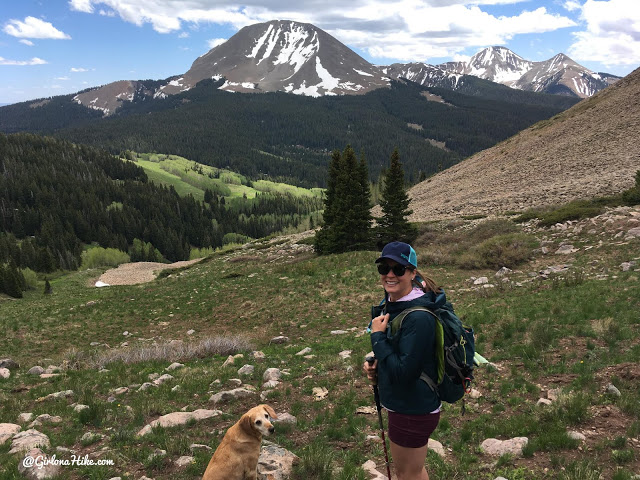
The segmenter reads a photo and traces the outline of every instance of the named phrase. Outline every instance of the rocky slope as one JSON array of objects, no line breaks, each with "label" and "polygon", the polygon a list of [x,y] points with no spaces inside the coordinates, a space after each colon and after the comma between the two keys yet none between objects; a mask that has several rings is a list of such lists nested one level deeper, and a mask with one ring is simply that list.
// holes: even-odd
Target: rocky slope
[{"label": "rocky slope", "polygon": [[414,212],[410,220],[419,221],[463,215],[486,215],[566,202],[576,199],[615,194],[633,186],[635,173],[640,167],[640,145],[637,140],[640,134],[640,69],[637,69],[622,80],[549,120],[540,122],[504,142],[477,154],[417,185],[409,191]]}]

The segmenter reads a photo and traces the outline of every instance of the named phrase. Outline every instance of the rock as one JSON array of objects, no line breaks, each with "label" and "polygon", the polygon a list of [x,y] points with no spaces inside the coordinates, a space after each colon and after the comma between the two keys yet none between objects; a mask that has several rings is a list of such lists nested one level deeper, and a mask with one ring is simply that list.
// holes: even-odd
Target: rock
[{"label": "rock", "polygon": [[30,429],[23,432],[17,433],[12,440],[12,447],[9,453],[12,454],[18,453],[22,451],[28,451],[37,447],[50,448],[50,442],[48,437],[42,433],[34,429]]},{"label": "rock", "polygon": [[13,437],[21,430],[21,426],[16,424],[6,423],[0,423],[0,445],[4,444],[5,442]]},{"label": "rock", "polygon": [[329,334],[334,335],[341,335],[349,333],[347,332],[349,331],[341,330],[333,330],[329,332],[331,333]]},{"label": "rock", "polygon": [[41,426],[44,423],[61,423],[63,419],[59,416],[52,416],[48,414],[42,414],[38,416],[33,421],[27,428],[33,428],[37,426]]},{"label": "rock", "polygon": [[566,245],[562,245],[556,250],[555,254],[560,254],[565,255],[577,252],[579,250],[575,248],[574,247],[574,246],[570,244],[564,244]]},{"label": "rock", "polygon": [[522,456],[522,449],[528,444],[528,438],[524,437],[516,437],[512,439],[503,441],[493,438],[489,438],[482,442],[481,447],[482,450],[489,455],[494,456],[501,456],[505,454],[509,454],[515,456]]},{"label": "rock", "polygon": [[282,376],[282,372],[280,369],[276,368],[269,368],[264,372],[263,376],[263,380],[265,381],[276,380],[280,380]]},{"label": "rock", "polygon": [[289,338],[285,336],[278,336],[273,338],[272,338],[269,343],[272,344],[282,344],[287,343],[289,342]]},{"label": "rock", "polygon": [[480,391],[474,388],[473,387],[469,393],[470,398],[474,399],[478,399],[482,397],[483,395]]},{"label": "rock", "polygon": [[6,379],[10,378],[11,374],[9,369],[5,368],[0,368],[0,378]]},{"label": "rock", "polygon": [[476,278],[473,282],[474,285],[481,285],[489,283],[488,277],[484,276],[482,277]]},{"label": "rock", "polygon": [[363,464],[362,467],[369,476],[370,480],[388,480],[387,476],[381,473],[376,469],[376,465],[373,460],[369,460]]},{"label": "rock", "polygon": [[436,453],[442,458],[445,458],[445,451],[443,446],[440,442],[435,440],[431,438],[429,438],[428,443],[428,449],[432,450]]},{"label": "rock", "polygon": [[191,451],[204,450],[211,451],[213,450],[210,446],[202,444],[191,444],[189,448]]},{"label": "rock", "polygon": [[618,388],[613,385],[614,384],[609,384],[606,388],[606,393],[613,396],[617,397],[621,397],[621,393]]},{"label": "rock", "polygon": [[79,413],[85,410],[87,410],[91,408],[87,405],[81,404],[76,404],[73,408],[74,412]]},{"label": "rock", "polygon": [[640,227],[630,229],[627,233],[627,235],[633,237],[640,237]]},{"label": "rock", "polygon": [[536,406],[547,406],[552,405],[552,401],[550,399],[540,398],[537,402]]},{"label": "rock", "polygon": [[549,389],[547,392],[547,398],[553,402],[558,400],[562,393],[562,389],[558,388],[559,389]]},{"label": "rock", "polygon": [[158,386],[153,383],[149,382],[144,382],[137,390],[137,392],[145,391],[149,389],[150,388],[156,387]]},{"label": "rock", "polygon": [[[32,421],[34,417],[34,414],[30,412],[25,412],[27,413],[21,413],[18,417],[18,422],[21,423],[27,423]],[[2,443],[1,440],[0,443]]]},{"label": "rock", "polygon": [[0,359],[0,368],[4,368],[10,370],[15,370],[19,369],[19,364],[10,358],[2,358],[4,359]]},{"label": "rock", "polygon": [[45,396],[46,397],[40,397],[35,401],[40,402],[52,399],[68,398],[74,395],[74,392],[71,390],[67,390],[65,391],[61,391],[50,394]]},{"label": "rock", "polygon": [[26,478],[32,480],[42,480],[55,477],[60,474],[61,466],[60,464],[54,461],[39,448],[31,448],[18,464],[18,471]]},{"label": "rock", "polygon": [[623,272],[628,272],[631,268],[634,265],[630,262],[622,262],[624,263],[620,264],[620,268],[621,268]]},{"label": "rock", "polygon": [[234,356],[230,355],[229,355],[225,362],[224,362],[222,366],[225,367],[229,366],[234,364],[235,360]]},{"label": "rock", "polygon": [[150,454],[147,458],[148,461],[150,461],[158,457],[165,457],[167,453],[166,450],[156,448],[153,453]]},{"label": "rock", "polygon": [[358,414],[372,415],[377,413],[377,411],[376,407],[370,406],[361,406],[357,408],[355,413]]},{"label": "rock", "polygon": [[174,379],[174,377],[168,374],[164,374],[162,375],[153,381],[154,384],[158,386],[169,381]]},{"label": "rock", "polygon": [[187,335],[193,335],[195,332],[195,330],[191,329],[187,331]]},{"label": "rock", "polygon": [[283,413],[278,413],[278,418],[274,421],[279,424],[283,424],[296,425],[297,423],[297,418],[287,412]]},{"label": "rock", "polygon": [[245,388],[237,388],[229,391],[223,391],[218,393],[211,396],[209,400],[215,404],[222,402],[244,398],[252,396],[256,393]]},{"label": "rock", "polygon": [[264,353],[261,351],[255,351],[250,355],[252,355],[254,359],[263,359],[266,357]]},{"label": "rock", "polygon": [[328,390],[324,387],[315,387],[311,390],[315,400],[318,401],[322,400],[327,397],[328,393]]},{"label": "rock", "polygon": [[199,409],[192,412],[175,412],[162,416],[148,424],[139,431],[137,435],[142,436],[146,435],[151,432],[154,427],[159,426],[166,428],[183,425],[190,421],[198,421],[217,416],[223,413],[219,410],[213,410]]},{"label": "rock", "polygon": [[105,437],[103,434],[91,432],[85,432],[80,439],[81,444],[86,445],[95,443],[101,440]]},{"label": "rock", "polygon": [[352,350],[345,350],[338,353],[339,357],[343,359],[349,359],[351,356]]},{"label": "rock", "polygon": [[270,380],[262,384],[261,388],[264,389],[272,389],[277,387],[280,383],[279,381],[274,380]]},{"label": "rock", "polygon": [[586,439],[585,435],[584,435],[581,433],[574,431],[569,431],[567,434],[569,438],[579,441],[585,441]]},{"label": "rock", "polygon": [[227,383],[234,387],[240,387],[242,384],[242,380],[240,379],[234,378],[230,378]]},{"label": "rock", "polygon": [[295,354],[298,356],[303,356],[308,354],[313,350],[309,347],[306,347],[297,353]]},{"label": "rock", "polygon": [[113,392],[114,395],[120,395],[128,392],[130,388],[126,387],[120,387],[116,389]]},{"label": "rock", "polygon": [[174,362],[165,369],[167,371],[173,371],[180,368],[182,368],[186,365],[180,363]]},{"label": "rock", "polygon": [[495,273],[495,276],[500,277],[502,277],[511,273],[514,271],[506,267],[503,267]]},{"label": "rock", "polygon": [[36,375],[38,376],[44,373],[44,368],[38,365],[33,367],[27,372],[27,374],[32,375]]},{"label": "rock", "polygon": [[181,467],[185,467],[195,462],[195,458],[192,456],[181,456],[174,462],[176,466]]},{"label": "rock", "polygon": [[248,376],[253,374],[256,368],[252,365],[248,365],[248,364],[242,367],[238,370],[238,374],[241,375],[246,375]]},{"label": "rock", "polygon": [[299,457],[287,450],[271,442],[265,441],[260,451],[260,455],[258,460],[257,475],[257,480],[285,480],[291,477],[293,466],[299,462]]}]

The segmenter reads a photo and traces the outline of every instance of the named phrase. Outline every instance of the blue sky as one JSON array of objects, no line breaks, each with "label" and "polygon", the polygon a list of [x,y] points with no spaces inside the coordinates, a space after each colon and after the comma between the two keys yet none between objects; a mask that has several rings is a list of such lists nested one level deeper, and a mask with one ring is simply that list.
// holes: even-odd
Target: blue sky
[{"label": "blue sky", "polygon": [[161,79],[186,72],[196,58],[246,25],[277,19],[285,19],[311,23],[323,29],[374,64],[415,61],[433,64],[467,58],[488,45],[503,45],[528,60],[545,60],[561,52],[588,68],[624,76],[640,65],[640,11],[637,0],[355,0],[347,3],[342,0],[307,0],[296,6],[289,0],[272,0],[243,3],[223,0],[0,0],[0,103],[10,103],[70,93],[118,80]]}]

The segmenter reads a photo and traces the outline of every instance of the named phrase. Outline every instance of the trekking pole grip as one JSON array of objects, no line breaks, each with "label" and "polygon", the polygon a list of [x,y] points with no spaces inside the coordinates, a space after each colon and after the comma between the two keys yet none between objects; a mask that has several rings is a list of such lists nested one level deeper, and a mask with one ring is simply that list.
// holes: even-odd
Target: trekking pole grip
[{"label": "trekking pole grip", "polygon": [[[367,356],[365,360],[371,367],[375,361],[375,357],[371,356]],[[373,386],[375,387],[377,384],[377,380],[370,380]]]}]

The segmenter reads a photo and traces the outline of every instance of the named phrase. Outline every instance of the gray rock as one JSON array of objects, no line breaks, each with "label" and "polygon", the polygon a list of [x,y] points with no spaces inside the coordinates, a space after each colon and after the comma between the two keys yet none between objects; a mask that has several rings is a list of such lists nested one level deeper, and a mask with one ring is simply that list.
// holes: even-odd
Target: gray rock
[{"label": "gray rock", "polygon": [[176,362],[174,362],[165,369],[167,371],[173,371],[180,368],[182,368],[186,365]]},{"label": "gray rock", "polygon": [[181,467],[185,467],[195,462],[195,458],[192,456],[181,456],[174,462],[176,466]]},{"label": "gray rock", "polygon": [[19,369],[19,364],[10,358],[2,358],[4,359],[0,359],[0,368],[5,368],[9,370],[14,370]]},{"label": "gray rock", "polygon": [[621,393],[619,389],[614,385],[613,384],[609,384],[606,388],[607,395],[608,394],[617,397],[621,397]]},{"label": "gray rock", "polygon": [[38,365],[33,367],[27,372],[27,374],[32,375],[36,375],[38,376],[44,373],[45,372],[44,368]]},{"label": "gray rock", "polygon": [[493,438],[489,438],[482,442],[481,447],[482,450],[489,455],[494,456],[501,456],[505,454],[509,454],[518,457],[522,455],[522,449],[528,444],[528,438],[524,437],[515,437],[515,438],[503,441]]},{"label": "gray rock", "polygon": [[282,344],[287,343],[289,342],[289,338],[285,336],[278,336],[273,338],[272,338],[269,343],[272,344]]},{"label": "gray rock", "polygon": [[11,374],[10,370],[6,368],[0,368],[0,378],[6,379],[10,378]]},{"label": "gray rock", "polygon": [[26,413],[21,413],[18,417],[18,422],[21,423],[26,423],[31,422],[34,418],[34,414],[30,412],[24,412]]},{"label": "gray rock", "polygon": [[[43,480],[55,477],[60,474],[61,466],[49,461],[50,457],[43,452],[40,448],[31,448],[26,454],[20,462],[19,460],[18,470],[24,477],[30,480]],[[35,463],[30,466],[25,466],[25,461],[29,458],[34,460]]]},{"label": "gray rock", "polygon": [[252,365],[247,365],[249,364],[245,365],[238,370],[238,374],[241,375],[251,375],[254,373],[255,369],[256,368]]},{"label": "gray rock", "polygon": [[569,431],[567,434],[569,438],[580,441],[585,441],[586,439],[585,435],[584,435],[581,433],[574,431]]},{"label": "gray rock", "polygon": [[279,424],[283,424],[296,425],[297,423],[297,418],[287,412],[279,414],[278,413],[278,418],[274,421]]},{"label": "gray rock", "polygon": [[312,350],[310,347],[306,347],[300,351],[296,353],[297,356],[301,356],[309,354]]},{"label": "gray rock", "polygon": [[169,381],[174,379],[175,378],[171,375],[167,374],[163,374],[163,375],[157,378],[153,381],[154,384],[158,386]]},{"label": "gray rock", "polygon": [[12,447],[9,453],[12,454],[30,450],[37,447],[50,448],[50,442],[48,436],[34,429],[30,429],[23,432],[17,433],[12,440]]},{"label": "gray rock", "polygon": [[163,416],[151,422],[140,430],[137,435],[142,436],[146,435],[151,432],[154,427],[159,426],[166,428],[183,425],[190,421],[198,421],[213,417],[223,413],[219,410],[213,410],[199,409],[192,412],[174,412]]},{"label": "gray rock", "polygon": [[71,390],[64,390],[66,391],[61,391],[50,394],[45,396],[46,397],[41,397],[36,400],[38,402],[54,399],[68,398],[74,395],[74,392]]},{"label": "gray rock", "polygon": [[276,368],[269,368],[264,372],[263,377],[263,379],[266,383],[266,381],[275,380],[277,381],[281,379],[282,375],[282,371],[280,369]]},{"label": "gray rock", "polygon": [[216,404],[222,402],[244,398],[249,397],[255,395],[256,392],[249,390],[245,388],[238,388],[228,391],[223,391],[216,394],[210,397],[210,401]]},{"label": "gray rock", "polygon": [[562,245],[556,250],[555,254],[567,255],[568,254],[574,253],[578,251],[578,249],[574,248],[574,246],[570,244],[564,244],[566,245]]},{"label": "gray rock", "polygon": [[262,446],[258,462],[257,474],[257,480],[285,480],[290,478],[292,472],[293,466],[299,462],[299,457],[287,450],[273,443],[264,440]]},{"label": "gray rock", "polygon": [[482,277],[476,278],[473,282],[474,285],[479,285],[488,284],[489,282],[488,277],[484,276]]}]

